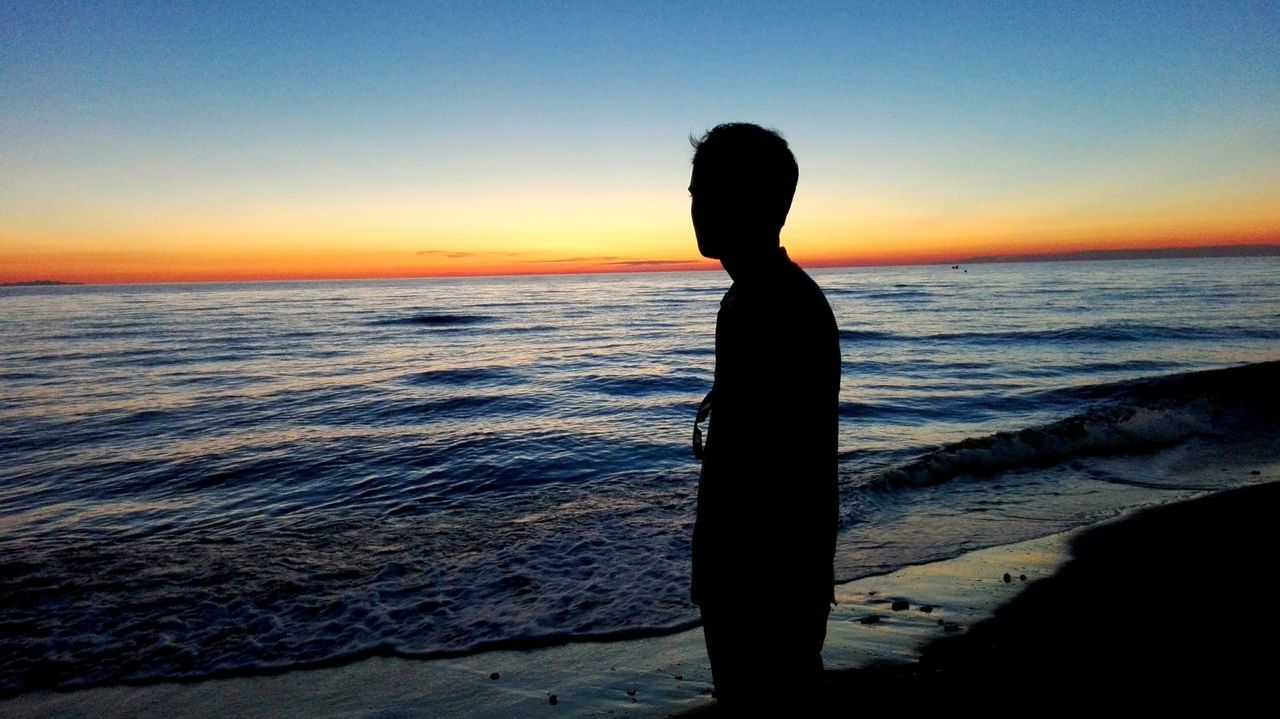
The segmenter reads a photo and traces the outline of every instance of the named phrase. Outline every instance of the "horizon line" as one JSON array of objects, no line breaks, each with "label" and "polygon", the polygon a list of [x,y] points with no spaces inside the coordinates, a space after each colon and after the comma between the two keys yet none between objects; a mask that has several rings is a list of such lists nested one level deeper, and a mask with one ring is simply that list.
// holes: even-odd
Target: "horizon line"
[{"label": "horizon line", "polygon": [[[843,260],[796,263],[810,269],[830,269],[876,267],[942,266],[972,264],[1004,264],[1050,262],[1074,262],[1153,259],[1211,259],[1280,256],[1280,242],[1272,243],[1209,245],[1194,247],[1120,248],[1081,250],[1077,251],[981,255],[964,258],[890,261],[886,262]],[[544,267],[536,271],[482,272],[474,273],[451,272],[426,274],[337,276],[333,277],[290,277],[227,279],[157,280],[86,282],[71,282],[48,278],[0,282],[0,287],[47,286],[87,286],[304,282],[340,282],[344,281],[558,276],[611,274],[666,273],[723,271],[716,260],[672,261],[668,264],[650,268],[642,266],[648,261],[640,260],[623,268],[615,265],[594,270],[546,271]],[[669,264],[693,265],[680,269],[670,269]]]}]

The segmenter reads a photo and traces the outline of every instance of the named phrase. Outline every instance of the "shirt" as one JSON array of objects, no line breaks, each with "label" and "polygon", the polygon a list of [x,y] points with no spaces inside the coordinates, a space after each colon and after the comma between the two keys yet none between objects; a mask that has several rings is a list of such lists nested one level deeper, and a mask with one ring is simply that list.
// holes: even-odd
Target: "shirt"
[{"label": "shirt", "polygon": [[779,248],[773,260],[736,279],[723,298],[716,323],[716,355],[711,412],[698,488],[697,515],[693,534],[692,599],[696,604],[727,599],[750,579],[752,595],[765,594],[770,600],[834,601],[833,561],[838,517],[837,437],[840,372],[839,334],[831,308],[817,284]]}]

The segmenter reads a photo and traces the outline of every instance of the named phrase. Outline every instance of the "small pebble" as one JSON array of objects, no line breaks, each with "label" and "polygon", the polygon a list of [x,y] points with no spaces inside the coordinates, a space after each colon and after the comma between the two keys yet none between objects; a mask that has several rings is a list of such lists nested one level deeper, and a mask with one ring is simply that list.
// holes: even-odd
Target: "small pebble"
[{"label": "small pebble", "polygon": [[1020,581],[1026,582],[1025,581],[1027,580],[1027,576],[1024,574],[1020,574],[1019,577]]},{"label": "small pebble", "polygon": [[1258,470],[1252,470],[1254,471],[1250,471],[1250,475],[1252,475],[1256,476],[1261,474],[1262,473]]},{"label": "small pebble", "polygon": [[1006,583],[1011,583],[1012,579],[1010,574],[1006,572],[1003,576],[1003,581]]},{"label": "small pebble", "polygon": [[877,615],[870,615],[859,619],[860,623],[866,625],[871,624],[875,624],[880,622],[880,617]]},{"label": "small pebble", "polygon": [[628,689],[626,692],[627,695],[632,697],[636,696],[637,692],[637,690],[633,688],[634,689]]},{"label": "small pebble", "polygon": [[497,672],[492,672],[489,676],[490,680],[497,680],[500,678],[500,674]]},{"label": "small pebble", "polygon": [[927,613],[931,613],[933,611],[933,607],[930,605],[924,605],[919,607],[919,611]]},{"label": "small pebble", "polygon": [[894,611],[900,611],[905,610],[910,608],[909,602],[905,600],[897,600],[892,603],[891,608]]},{"label": "small pebble", "polygon": [[679,681],[683,681],[684,678],[683,675],[677,674],[678,675],[674,675],[675,680]]},{"label": "small pebble", "polygon": [[549,704],[553,706],[558,705],[558,700],[557,695],[551,694],[549,697]]}]

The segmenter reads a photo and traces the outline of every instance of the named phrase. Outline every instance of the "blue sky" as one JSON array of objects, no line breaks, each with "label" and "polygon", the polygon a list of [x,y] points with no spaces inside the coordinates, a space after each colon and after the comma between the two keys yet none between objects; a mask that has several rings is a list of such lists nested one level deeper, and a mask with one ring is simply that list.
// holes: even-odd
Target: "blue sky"
[{"label": "blue sky", "polygon": [[[93,245],[83,227],[130,217],[204,217],[272,202],[302,208],[416,193],[499,198],[531,188],[588,198],[603,191],[682,199],[689,152],[684,138],[725,120],[748,120],[782,129],[801,159],[801,186],[824,203],[907,208],[914,201],[940,222],[965,207],[1011,204],[1013,215],[1056,194],[1075,198],[1077,214],[1096,204],[1101,219],[1120,213],[1108,197],[1155,215],[1191,203],[1209,210],[1234,196],[1241,218],[1280,193],[1280,3],[1262,3],[495,3],[8,3],[0,11],[0,123],[5,167],[0,173],[5,243],[33,247],[33,238]],[[834,224],[852,219],[815,204],[827,249]],[[922,219],[901,220],[903,238]]]}]

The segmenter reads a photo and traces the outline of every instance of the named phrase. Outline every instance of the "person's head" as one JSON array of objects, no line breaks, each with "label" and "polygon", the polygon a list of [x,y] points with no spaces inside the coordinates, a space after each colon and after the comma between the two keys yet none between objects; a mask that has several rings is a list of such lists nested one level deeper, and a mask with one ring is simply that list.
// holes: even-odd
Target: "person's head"
[{"label": "person's head", "polygon": [[706,257],[718,259],[762,252],[777,246],[779,234],[792,204],[798,177],[798,165],[786,142],[777,132],[750,123],[730,123],[716,126],[699,139],[689,138],[694,149],[691,185],[691,215],[700,253]]}]

